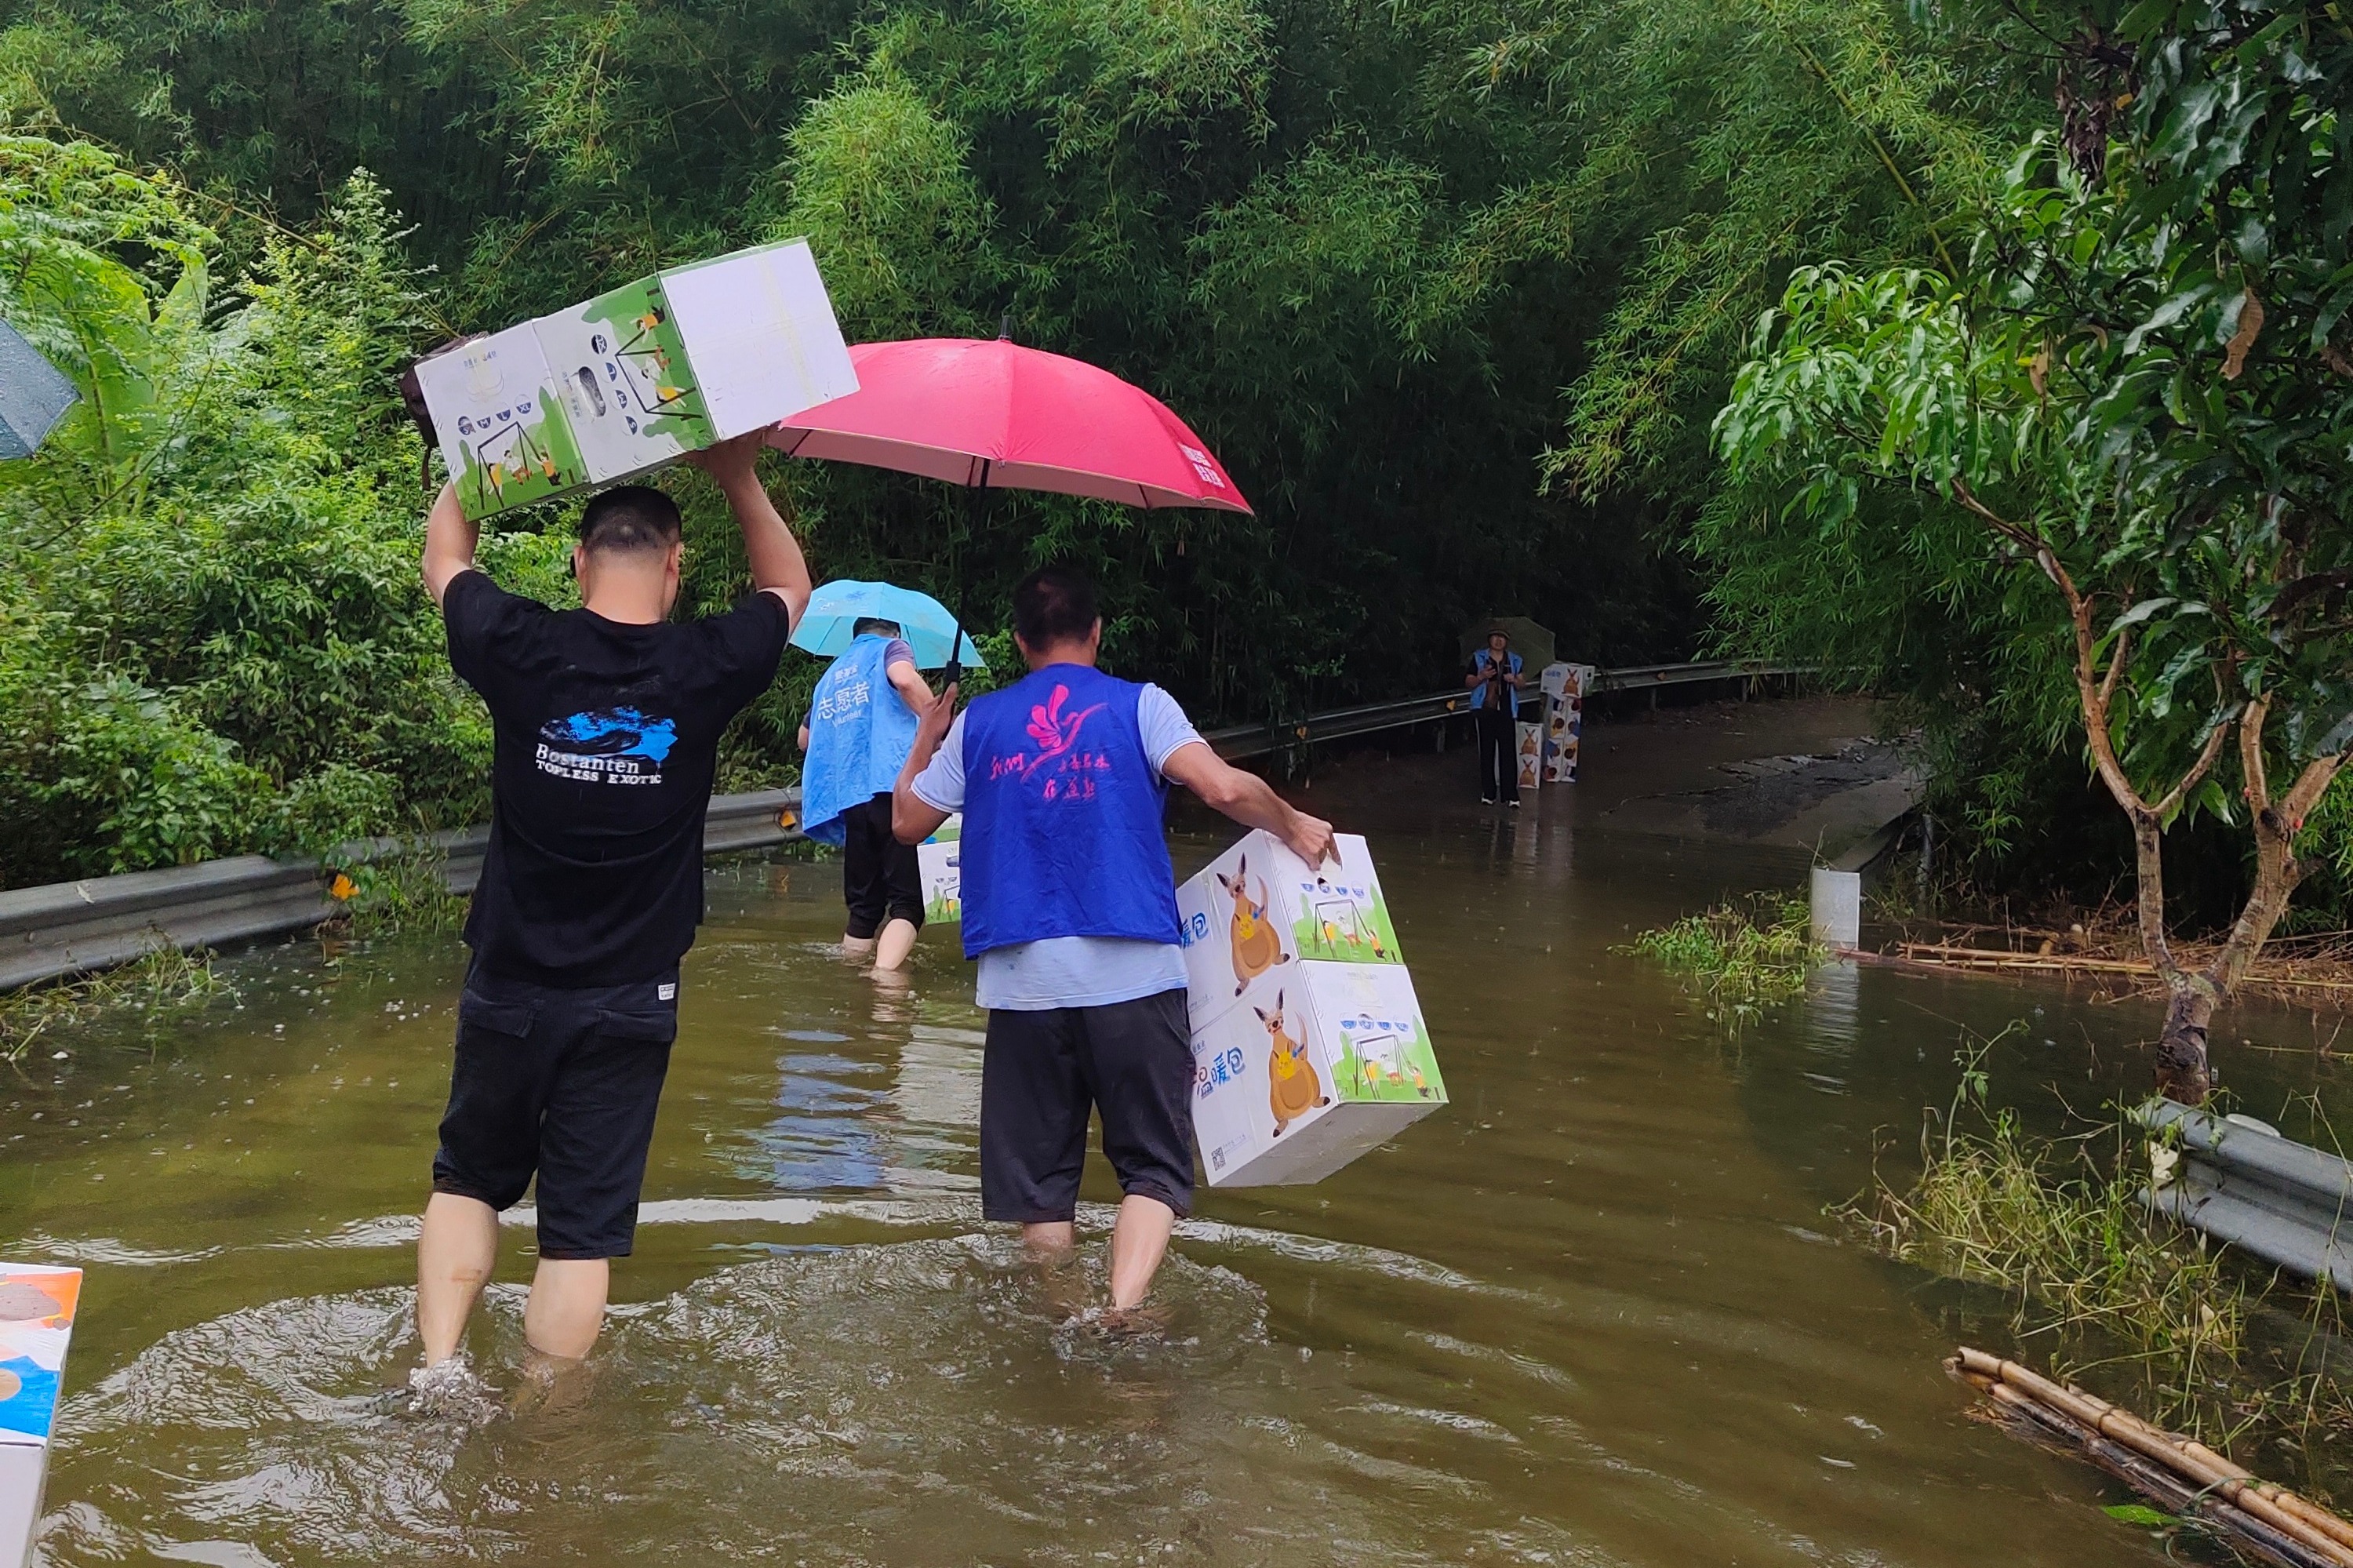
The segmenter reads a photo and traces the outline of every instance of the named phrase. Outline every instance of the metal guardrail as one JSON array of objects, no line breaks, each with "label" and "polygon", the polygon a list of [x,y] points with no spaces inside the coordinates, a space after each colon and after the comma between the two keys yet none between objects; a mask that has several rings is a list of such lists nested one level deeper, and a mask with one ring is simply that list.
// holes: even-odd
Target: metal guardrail
[{"label": "metal guardrail", "polygon": [[[0,892],[0,990],[121,964],[162,948],[189,949],[305,930],[332,917],[342,906],[328,891],[333,872],[417,851],[445,856],[444,881],[451,893],[470,894],[479,877],[490,830],[479,826],[414,839],[386,838],[350,842],[317,861],[242,856],[180,867]],[[1204,736],[1223,758],[1237,759],[1435,720],[1468,711],[1469,692],[1459,689],[1401,700],[1328,711],[1289,724],[1234,726],[1205,732]],[[765,847],[798,838],[797,788],[713,798],[706,822],[706,853],[720,854]],[[1718,661],[1599,670],[1592,691],[1613,692],[1806,673],[1801,666]]]},{"label": "metal guardrail", "polygon": [[[1470,692],[1461,688],[1414,697],[1325,712],[1294,721],[1231,726],[1203,732],[1203,737],[1222,758],[1232,760],[1264,755],[1297,746],[1324,742],[1429,722],[1469,712]],[[1810,673],[1807,666],[1738,661],[1714,661],[1600,669],[1588,694],[1634,690],[1653,690],[1705,682],[1756,679]],[[1523,691],[1522,705],[1539,700],[1541,694],[1532,688]]]},{"label": "metal guardrail", "polygon": [[2339,1290],[2353,1290],[2353,1162],[2287,1139],[2264,1125],[2236,1118],[2221,1118],[2164,1099],[2138,1107],[2134,1118],[2161,1139],[2152,1144],[2153,1181],[2141,1198],[2150,1208],[2302,1277],[2331,1281]]},{"label": "metal guardrail", "polygon": [[[312,927],[340,912],[341,905],[328,891],[333,873],[404,853],[442,854],[444,883],[453,894],[470,894],[480,876],[490,829],[480,826],[414,839],[383,838],[347,843],[318,860],[280,860],[252,854],[160,870],[0,893],[0,990],[111,966],[164,948],[186,949],[275,936]],[[765,847],[797,838],[797,788],[714,797],[706,818],[705,853],[717,854]]]}]

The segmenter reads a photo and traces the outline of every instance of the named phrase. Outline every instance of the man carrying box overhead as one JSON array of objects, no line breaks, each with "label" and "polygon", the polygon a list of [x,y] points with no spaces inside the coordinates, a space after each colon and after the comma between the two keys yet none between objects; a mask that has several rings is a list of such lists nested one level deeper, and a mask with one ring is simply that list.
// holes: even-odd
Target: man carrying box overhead
[{"label": "man carrying box overhead", "polygon": [[495,728],[491,835],[465,930],[473,956],[459,1003],[453,1077],[419,1243],[417,1318],[427,1365],[411,1378],[421,1395],[459,1392],[459,1338],[495,1263],[499,1212],[519,1202],[536,1173],[539,1260],[523,1319],[529,1346],[559,1362],[586,1356],[607,1308],[609,1258],[629,1254],[656,1107],[676,1029],[680,965],[702,916],[703,832],[721,732],[771,681],[812,587],[799,544],[755,476],[758,432],[690,455],[724,492],[742,533],[755,592],[733,611],[680,625],[667,620],[680,590],[681,517],[670,497],[639,485],[605,491],[586,503],[573,560],[584,608],[561,612],[501,590],[473,567],[478,531],[446,486],[428,516],[422,572],[444,616],[452,666],[486,701]]},{"label": "man carrying box overhead", "polygon": [[1027,577],[1012,596],[1016,641],[1031,673],[954,718],[955,685],[927,707],[893,795],[893,827],[901,842],[916,843],[961,810],[963,930],[966,957],[978,959],[977,1001],[988,1011],[982,1083],[981,1155],[984,1217],[1019,1224],[1032,1253],[1052,1259],[1070,1255],[1091,1108],[1103,1116],[1103,1147],[1124,1194],[1112,1241],[1112,1309],[1122,1314],[1144,1299],[1176,1219],[1190,1212],[1194,1161],[1190,1092],[1194,1077],[1173,871],[1162,828],[1167,783],[1174,780],[1235,821],[1273,832],[1312,865],[1334,855],[1332,825],[1293,809],[1262,780],[1219,759],[1165,691],[1106,675],[1096,668],[1103,630],[1092,585],[1077,571],[1050,567]]}]

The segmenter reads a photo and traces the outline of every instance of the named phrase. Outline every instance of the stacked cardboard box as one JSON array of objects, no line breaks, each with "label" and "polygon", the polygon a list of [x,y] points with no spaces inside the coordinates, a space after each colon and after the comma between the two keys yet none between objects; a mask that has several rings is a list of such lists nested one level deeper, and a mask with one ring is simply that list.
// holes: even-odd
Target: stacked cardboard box
[{"label": "stacked cardboard box", "polygon": [[1542,723],[1514,722],[1515,737],[1514,764],[1517,787],[1524,790],[1536,789],[1545,779],[1546,729]]},{"label": "stacked cardboard box", "polygon": [[1575,782],[1578,769],[1583,706],[1597,672],[1594,666],[1557,662],[1546,666],[1539,677],[1546,700],[1547,735],[1545,750],[1545,782]]},{"label": "stacked cardboard box", "polygon": [[1255,831],[1177,889],[1196,1061],[1194,1119],[1203,1166],[1212,1187],[1306,1183],[1328,1175],[1446,1103],[1446,1090],[1364,839],[1339,834],[1339,862],[1311,868],[1270,834]]},{"label": "stacked cardboard box", "polygon": [[579,305],[497,333],[417,364],[417,380],[465,515],[476,519],[584,488],[617,482],[858,389],[849,355],[807,244],[797,239],[658,272]]},{"label": "stacked cardboard box", "polygon": [[927,924],[959,924],[961,920],[960,868],[962,816],[955,813],[918,846],[919,871],[924,892],[924,919]]}]

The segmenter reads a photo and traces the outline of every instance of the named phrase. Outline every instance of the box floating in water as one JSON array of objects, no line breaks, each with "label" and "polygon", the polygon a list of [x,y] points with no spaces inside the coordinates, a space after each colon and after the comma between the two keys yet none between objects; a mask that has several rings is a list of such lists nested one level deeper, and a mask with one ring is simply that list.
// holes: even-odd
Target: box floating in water
[{"label": "box floating in water", "polygon": [[794,239],[668,270],[418,363],[417,379],[465,515],[476,519],[582,488],[622,481],[858,389],[846,346],[807,242]]},{"label": "box floating in water", "polygon": [[1304,1183],[1327,1176],[1446,1102],[1444,1083],[1364,839],[1340,834],[1338,863],[1311,868],[1265,832],[1252,832],[1177,891],[1187,969],[1196,1072],[1194,1106],[1197,1138],[1211,1186]]}]

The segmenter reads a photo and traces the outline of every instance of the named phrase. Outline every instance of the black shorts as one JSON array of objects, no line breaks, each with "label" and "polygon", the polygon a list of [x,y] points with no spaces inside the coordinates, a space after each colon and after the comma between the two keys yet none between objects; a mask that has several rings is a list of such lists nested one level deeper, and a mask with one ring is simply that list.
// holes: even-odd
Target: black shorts
[{"label": "black shorts", "polygon": [[473,1198],[502,1212],[521,1200],[536,1172],[538,1250],[543,1259],[597,1259],[629,1255],[657,1106],[677,1027],[677,977],[618,986],[569,991],[487,976],[470,971],[460,1000],[451,1089],[433,1166],[433,1191]]},{"label": "black shorts", "polygon": [[890,919],[906,919],[920,928],[924,921],[923,893],[917,848],[898,842],[892,827],[892,795],[878,795],[842,813],[845,895],[849,914],[845,935],[857,939],[871,938]]},{"label": "black shorts", "polygon": [[988,1220],[1036,1224],[1071,1220],[1076,1212],[1091,1108],[1102,1113],[1103,1150],[1124,1193],[1155,1198],[1183,1216],[1189,1213],[1195,1167],[1191,1095],[1195,1074],[1189,1041],[1187,991],[1180,988],[1136,1000],[1100,1006],[1033,1012],[990,1010],[984,1054],[980,1137],[983,1213]]}]

